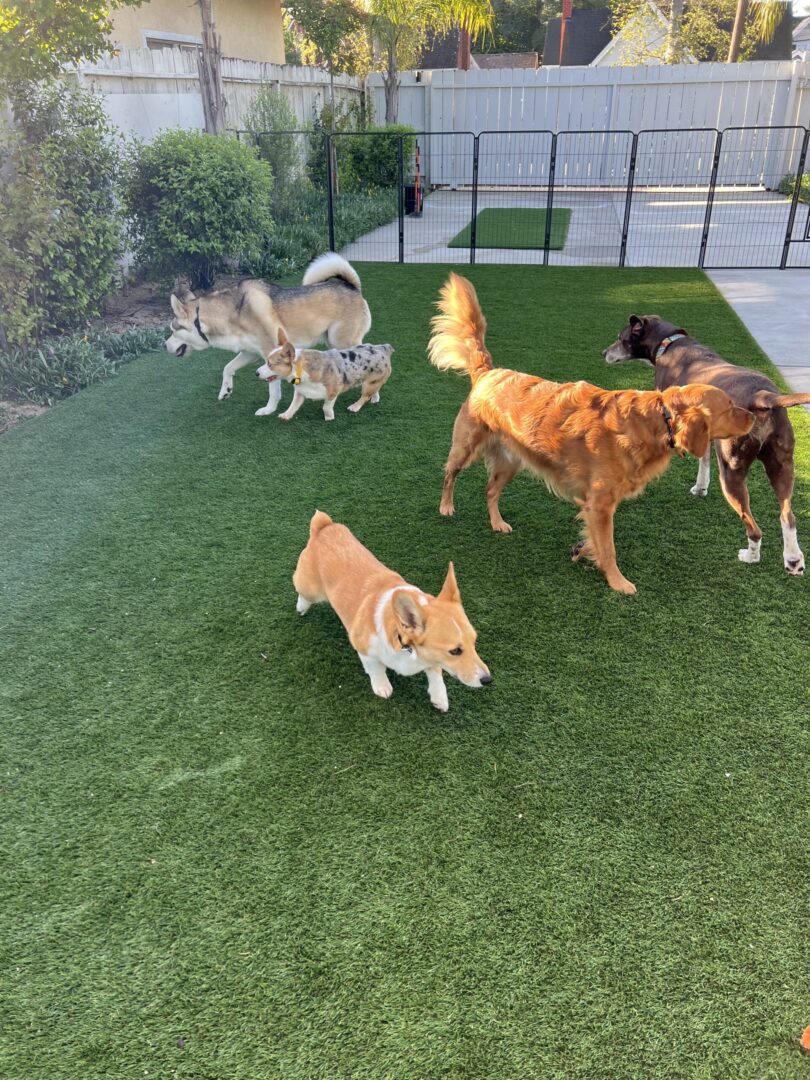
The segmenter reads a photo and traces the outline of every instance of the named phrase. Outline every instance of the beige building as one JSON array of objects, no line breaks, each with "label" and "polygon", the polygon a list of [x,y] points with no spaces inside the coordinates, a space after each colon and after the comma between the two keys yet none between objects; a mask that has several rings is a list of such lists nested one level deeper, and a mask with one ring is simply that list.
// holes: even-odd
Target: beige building
[{"label": "beige building", "polygon": [[[284,46],[280,0],[212,0],[213,12],[217,30],[221,38],[223,57],[284,64]],[[138,8],[125,8],[115,12],[113,40],[117,46],[132,48],[163,48],[173,46],[192,49],[200,43],[201,26],[200,11],[194,0],[150,0]]]}]

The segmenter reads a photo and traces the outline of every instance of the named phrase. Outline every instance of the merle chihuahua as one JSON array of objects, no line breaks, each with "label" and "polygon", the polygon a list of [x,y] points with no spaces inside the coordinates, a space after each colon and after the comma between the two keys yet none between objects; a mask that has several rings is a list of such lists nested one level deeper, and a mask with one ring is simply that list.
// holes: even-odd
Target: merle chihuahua
[{"label": "merle chihuahua", "polygon": [[[805,560],[798,543],[795,518],[791,506],[794,483],[793,455],[795,436],[785,408],[810,402],[810,394],[782,394],[772,381],[760,372],[731,364],[687,334],[685,330],[654,315],[640,316],[632,315],[616,341],[602,352],[603,357],[610,364],[632,359],[646,361],[655,368],[655,386],[657,390],[689,383],[707,384],[724,390],[735,404],[754,413],[756,420],[749,434],[737,438],[715,441],[715,448],[721,485],[725,499],[742,520],[747,532],[748,546],[738,552],[740,560],[747,563],[759,563],[762,533],[752,515],[746,481],[748,471],[756,458],[761,461],[779,502],[783,540],[783,566],[792,575],[803,575]],[[700,462],[696,484],[690,489],[693,495],[706,496],[710,475],[710,447]]]}]

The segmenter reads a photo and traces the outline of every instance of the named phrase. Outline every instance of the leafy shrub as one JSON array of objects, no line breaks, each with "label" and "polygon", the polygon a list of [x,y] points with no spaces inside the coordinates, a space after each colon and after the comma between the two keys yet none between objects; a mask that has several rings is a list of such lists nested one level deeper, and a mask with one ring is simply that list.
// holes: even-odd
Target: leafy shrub
[{"label": "leafy shrub", "polygon": [[301,181],[304,173],[301,136],[290,133],[302,129],[295,114],[282,93],[271,86],[263,86],[248,108],[245,119],[245,129],[253,135],[260,157],[270,165],[274,180],[273,209],[281,208]]},{"label": "leafy shrub", "polygon": [[232,267],[237,260],[258,258],[271,231],[270,199],[274,182],[269,164],[259,159],[256,148],[227,137],[178,130],[164,132],[148,145],[138,144],[134,147],[122,191],[129,218],[134,252],[139,265],[158,278],[169,279],[180,273],[187,275],[195,288],[209,288],[217,272]]},{"label": "leafy shrub", "polygon": [[403,135],[403,175],[407,170],[416,145],[412,127],[404,125],[390,125],[382,128],[370,128],[362,133],[340,136],[335,140],[339,183],[341,193],[365,189],[396,188],[398,181],[398,151],[399,137]]},{"label": "leafy shrub", "polygon": [[100,301],[113,284],[117,259],[121,250],[121,224],[114,197],[119,159],[112,132],[98,100],[90,93],[62,84],[16,88],[14,99],[15,128],[0,148],[4,182],[0,187],[0,308],[6,341],[20,345],[37,340],[47,333],[75,327],[97,312]]},{"label": "leafy shrub", "polygon": [[[795,174],[787,174],[782,178],[778,189],[780,193],[789,197],[793,196],[796,184],[796,178]],[[804,173],[801,180],[799,197],[799,201],[806,203],[810,203],[810,174]]]},{"label": "leafy shrub", "polygon": [[319,112],[314,108],[307,157],[307,172],[313,187],[326,189],[326,169],[325,136],[329,134],[365,130],[368,120],[359,102],[347,103],[338,102],[334,110],[329,103],[325,103]]},{"label": "leafy shrub", "polygon": [[[327,203],[324,191],[299,191],[287,217],[278,221],[265,249],[258,259],[243,263],[242,270],[252,275],[273,279],[294,273],[302,269],[316,256],[326,251],[328,247]],[[395,219],[397,215],[397,199],[395,190],[383,190],[373,193],[358,193],[342,195],[334,202],[336,244],[339,248],[346,245],[365,233]]]},{"label": "leafy shrub", "polygon": [[131,330],[120,334],[110,334],[105,331],[52,339],[38,348],[12,349],[0,353],[0,396],[10,399],[50,405],[93,383],[116,373],[121,365],[147,351],[163,347],[167,333],[156,330]]}]

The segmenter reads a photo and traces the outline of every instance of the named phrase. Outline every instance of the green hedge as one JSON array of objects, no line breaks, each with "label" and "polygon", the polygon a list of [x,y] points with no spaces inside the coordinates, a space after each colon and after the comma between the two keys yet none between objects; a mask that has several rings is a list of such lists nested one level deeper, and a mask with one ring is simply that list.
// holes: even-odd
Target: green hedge
[{"label": "green hedge", "polygon": [[101,301],[114,283],[122,230],[115,189],[119,166],[119,147],[98,99],[90,93],[60,83],[53,85],[16,87],[12,99],[16,124],[0,145],[0,339],[17,346],[29,345],[45,335],[77,327],[97,313]]},{"label": "green hedge", "polygon": [[167,330],[129,330],[119,334],[100,331],[55,338],[37,348],[11,349],[0,353],[0,397],[43,405],[51,405],[104,378],[116,373],[121,365],[149,350],[163,348]]},{"label": "green hedge", "polygon": [[[795,174],[786,174],[780,183],[778,191],[783,194],[789,197],[793,196],[795,190],[796,182]],[[810,174],[804,173],[802,176],[799,197],[799,201],[806,203],[810,203]]]},{"label": "green hedge", "polygon": [[[289,207],[287,215],[278,220],[264,250],[258,258],[241,262],[243,271],[252,275],[268,278],[277,278],[300,271],[315,257],[328,250],[328,226],[326,194],[322,191],[309,190],[300,192]],[[356,193],[341,195],[334,200],[336,246],[340,248],[368,232],[395,219],[397,215],[397,192],[390,190],[381,190],[373,193]]]},{"label": "green hedge", "polygon": [[256,148],[228,137],[181,130],[164,132],[148,145],[136,144],[126,172],[123,194],[136,261],[149,274],[165,280],[185,273],[195,288],[209,288],[217,273],[230,269],[241,259],[258,258],[272,229],[270,204],[273,182],[270,164],[260,159]]}]

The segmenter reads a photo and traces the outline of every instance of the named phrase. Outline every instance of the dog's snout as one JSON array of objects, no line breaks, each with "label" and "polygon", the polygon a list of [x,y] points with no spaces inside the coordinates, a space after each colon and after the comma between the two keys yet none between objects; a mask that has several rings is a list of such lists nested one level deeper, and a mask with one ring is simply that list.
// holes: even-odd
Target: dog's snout
[{"label": "dog's snout", "polygon": [[493,679],[490,673],[481,676],[480,681],[481,685],[488,685],[492,683]]}]

